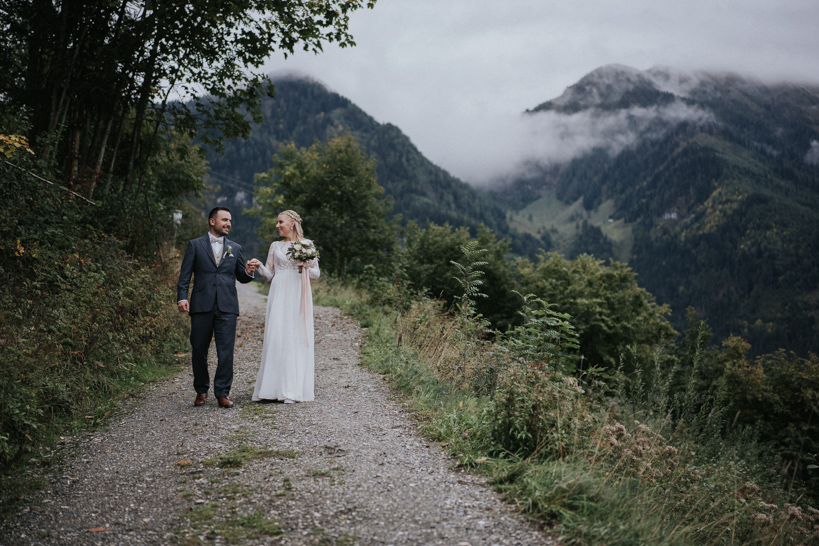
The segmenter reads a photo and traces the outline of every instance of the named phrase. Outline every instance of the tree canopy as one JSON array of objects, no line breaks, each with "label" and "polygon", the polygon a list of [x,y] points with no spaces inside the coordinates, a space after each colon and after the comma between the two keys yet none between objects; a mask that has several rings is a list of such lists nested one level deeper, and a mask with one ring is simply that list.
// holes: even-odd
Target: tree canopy
[{"label": "tree canopy", "polygon": [[30,121],[29,140],[40,158],[55,161],[69,186],[82,187],[88,197],[94,196],[98,174],[118,168],[123,176],[125,190],[133,185],[136,171],[153,150],[150,145],[163,127],[173,126],[177,131],[196,132],[207,142],[248,133],[249,119],[260,121],[258,106],[261,94],[274,92],[267,77],[257,71],[272,53],[292,54],[297,48],[318,53],[326,42],[335,42],[343,47],[355,44],[348,30],[349,14],[363,7],[373,7],[376,0],[241,0],[230,2],[207,0],[150,2],[143,0],[30,1],[0,0],[0,98],[7,109],[25,112]]},{"label": "tree canopy", "polygon": [[390,262],[396,239],[395,228],[387,220],[392,208],[392,199],[383,197],[383,189],[376,181],[375,160],[367,156],[359,147],[355,137],[344,134],[325,143],[317,142],[309,148],[298,148],[293,144],[282,146],[274,159],[275,168],[257,176],[256,211],[264,221],[259,233],[268,242],[276,236],[275,225],[278,214],[284,210],[294,209],[302,216],[305,235],[315,240],[321,254],[322,268],[334,273],[361,273],[365,265],[382,265],[386,267]]}]

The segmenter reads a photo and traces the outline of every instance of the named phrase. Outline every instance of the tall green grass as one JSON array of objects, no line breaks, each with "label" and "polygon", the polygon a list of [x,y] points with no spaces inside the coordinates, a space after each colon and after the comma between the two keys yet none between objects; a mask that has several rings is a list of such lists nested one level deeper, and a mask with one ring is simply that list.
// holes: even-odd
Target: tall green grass
[{"label": "tall green grass", "polygon": [[563,536],[567,544],[809,544],[819,541],[819,511],[780,486],[773,465],[755,442],[752,430],[737,430],[734,435],[721,436],[727,417],[718,405],[695,404],[693,388],[688,400],[663,398],[664,375],[629,386],[623,377],[612,392],[594,378],[565,375],[554,361],[529,362],[508,344],[483,338],[474,324],[464,324],[462,316],[448,316],[437,302],[425,300],[399,307],[382,292],[368,294],[348,286],[324,282],[316,287],[316,302],[341,307],[367,325],[367,343],[362,350],[362,364],[386,376],[421,420],[421,432],[443,445],[461,465],[486,476],[503,497]]}]

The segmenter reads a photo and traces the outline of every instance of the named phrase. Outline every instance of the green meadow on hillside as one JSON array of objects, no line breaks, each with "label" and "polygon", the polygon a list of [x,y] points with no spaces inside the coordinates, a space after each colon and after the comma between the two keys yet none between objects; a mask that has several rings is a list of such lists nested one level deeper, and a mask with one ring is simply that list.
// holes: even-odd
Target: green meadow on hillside
[{"label": "green meadow on hillside", "polygon": [[613,258],[628,263],[632,251],[633,241],[632,228],[621,218],[615,220],[612,215],[615,211],[615,204],[613,198],[605,201],[592,211],[587,211],[583,206],[583,199],[579,198],[569,205],[559,200],[554,192],[544,192],[542,196],[521,210],[510,212],[508,216],[510,226],[515,229],[539,237],[544,233],[549,233],[553,246],[553,250],[568,254],[583,222],[600,229],[605,237],[613,242]]}]

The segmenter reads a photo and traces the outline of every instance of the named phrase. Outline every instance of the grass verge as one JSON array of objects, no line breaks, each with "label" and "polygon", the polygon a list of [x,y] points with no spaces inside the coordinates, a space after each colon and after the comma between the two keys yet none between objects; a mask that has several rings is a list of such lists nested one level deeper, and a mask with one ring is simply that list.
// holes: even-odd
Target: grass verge
[{"label": "grass verge", "polygon": [[[405,395],[406,406],[420,418],[420,432],[442,445],[463,466],[487,477],[504,498],[573,542],[583,544],[806,544],[819,542],[819,511],[778,487],[764,456],[756,458],[754,441],[741,435],[726,440],[713,435],[711,428],[720,408],[708,408],[697,420],[671,422],[667,417],[628,405],[615,396],[604,395],[542,363],[503,361],[502,352],[473,337],[452,318],[441,313],[436,302],[420,302],[400,311],[348,286],[324,282],[315,285],[315,303],[339,307],[367,326],[367,343],[362,349],[361,364],[385,376],[395,390]],[[490,389],[484,379],[476,381],[488,368],[497,372]]]}]

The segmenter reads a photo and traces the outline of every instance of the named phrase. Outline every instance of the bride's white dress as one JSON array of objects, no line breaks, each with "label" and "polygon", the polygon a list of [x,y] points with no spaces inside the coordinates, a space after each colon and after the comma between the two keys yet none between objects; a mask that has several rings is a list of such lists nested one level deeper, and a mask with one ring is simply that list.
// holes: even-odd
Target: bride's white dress
[{"label": "bride's white dress", "polygon": [[[271,281],[267,305],[261,363],[258,373],[252,400],[279,400],[314,401],[314,333],[312,296],[308,289],[305,308],[306,318],[301,314],[301,303],[303,275],[299,273],[297,264],[288,258],[286,252],[291,243],[287,241],[276,241],[271,244],[266,264],[257,269],[264,278]],[[309,279],[318,279],[320,274],[317,260],[308,270]]]}]

